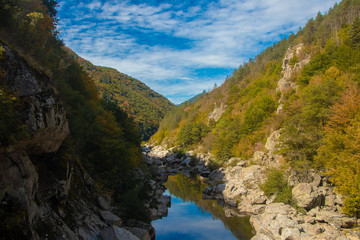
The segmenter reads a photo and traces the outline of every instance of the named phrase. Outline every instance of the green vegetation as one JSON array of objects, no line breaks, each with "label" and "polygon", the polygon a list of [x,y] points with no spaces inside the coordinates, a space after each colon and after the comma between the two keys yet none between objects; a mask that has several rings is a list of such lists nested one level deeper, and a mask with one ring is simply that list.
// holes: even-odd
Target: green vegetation
[{"label": "green vegetation", "polygon": [[294,201],[292,199],[292,187],[289,186],[284,175],[285,175],[283,170],[274,169],[270,169],[267,173],[267,178],[265,182],[265,183],[260,186],[261,188],[264,192],[267,197],[270,197],[275,194],[275,198],[274,202],[282,202],[286,204],[295,205]]},{"label": "green vegetation", "polygon": [[[0,41],[17,51],[20,56],[24,58],[39,76],[46,76],[50,78],[60,97],[66,109],[71,135],[66,139],[57,153],[59,169],[64,166],[66,161],[78,161],[96,181],[98,187],[113,193],[117,202],[123,209],[128,217],[142,217],[147,213],[139,214],[143,209],[139,208],[139,211],[132,212],[133,208],[127,209],[129,202],[138,207],[143,206],[142,200],[147,188],[139,185],[138,189],[124,187],[131,176],[132,170],[140,165],[142,159],[140,148],[140,135],[136,125],[118,105],[107,101],[106,98],[100,98],[95,85],[88,75],[79,64],[69,56],[56,32],[56,0],[6,0],[0,2]],[[27,131],[23,131],[23,126],[20,120],[19,113],[23,100],[14,93],[7,89],[4,83],[7,76],[6,69],[1,69],[0,98],[2,103],[0,109],[0,117],[1,145],[9,145],[25,137]],[[7,61],[0,48],[0,61]]]},{"label": "green vegetation", "polygon": [[90,77],[95,84],[97,89],[103,98],[107,101],[115,104],[126,112],[129,116],[133,118],[135,122],[139,127],[142,140],[147,141],[158,129],[159,125],[165,114],[167,112],[173,108],[173,104],[163,96],[153,91],[143,83],[114,69],[111,68],[95,66],[88,61],[81,58],[68,48],[65,49],[75,61],[79,63]]},{"label": "green vegetation", "polygon": [[324,144],[318,149],[317,161],[325,167],[327,175],[331,178],[339,192],[346,196],[344,211],[351,215],[357,215],[359,218],[360,210],[360,138],[360,107],[359,103],[360,99],[360,89],[356,86],[354,86],[345,91],[339,102],[332,107],[330,116],[324,131],[325,132],[325,136],[323,140]]},{"label": "green vegetation", "polygon": [[[327,174],[336,187],[337,191],[345,196],[345,206],[343,211],[351,215],[358,215],[360,207],[359,188],[359,141],[358,107],[350,104],[356,100],[344,99],[347,95],[357,100],[357,95],[353,93],[360,85],[360,21],[359,14],[360,0],[343,0],[324,15],[320,13],[314,19],[310,19],[304,28],[270,47],[255,58],[239,67],[231,77],[227,78],[224,84],[210,92],[204,93],[193,102],[189,102],[167,114],[160,125],[160,129],[150,140],[169,146],[181,144],[188,149],[212,153],[214,163],[219,167],[231,157],[251,158],[256,150],[266,151],[264,147],[266,139],[273,130],[281,130],[282,148],[277,152],[284,156],[289,165],[299,172],[306,174],[310,168],[315,168]],[[286,92],[276,92],[277,83],[282,76],[282,65],[284,56],[289,47],[302,44],[301,51],[293,53],[294,57],[289,62],[290,68],[310,56],[310,61],[301,71],[293,73],[290,80],[298,87]],[[268,194],[276,194],[282,201],[289,202],[289,188],[285,185],[281,172],[269,172],[268,183],[264,186]],[[218,111],[221,103],[224,111],[219,119],[208,119],[212,113]],[[194,125],[207,126],[207,131],[197,131],[196,138],[191,133]],[[283,110],[276,112],[280,98]]]},{"label": "green vegetation", "polygon": [[205,124],[199,123],[197,124],[192,123],[185,125],[180,131],[180,132],[178,136],[178,141],[181,145],[188,146],[198,142],[202,139],[201,138],[205,136],[209,130],[207,126]]}]

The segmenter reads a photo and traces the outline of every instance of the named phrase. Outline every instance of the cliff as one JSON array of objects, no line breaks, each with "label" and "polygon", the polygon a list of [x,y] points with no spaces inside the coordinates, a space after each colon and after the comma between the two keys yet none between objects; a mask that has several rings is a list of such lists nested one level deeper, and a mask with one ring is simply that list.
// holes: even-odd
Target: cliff
[{"label": "cliff", "polygon": [[[20,108],[13,109],[18,115],[25,137],[17,139],[10,143],[3,143],[0,149],[0,222],[1,239],[124,239],[139,239],[135,235],[120,227],[122,222],[119,217],[110,212],[111,196],[97,188],[95,183],[76,159],[74,155],[58,154],[59,149],[70,133],[64,106],[50,80],[46,75],[32,67],[14,51],[5,45],[1,44],[2,53],[0,63],[2,89],[6,89],[10,92]],[[137,228],[135,232],[139,237],[146,235],[150,239],[149,229],[151,231],[151,225],[143,223],[141,228]],[[71,148],[66,150],[71,152]]]}]

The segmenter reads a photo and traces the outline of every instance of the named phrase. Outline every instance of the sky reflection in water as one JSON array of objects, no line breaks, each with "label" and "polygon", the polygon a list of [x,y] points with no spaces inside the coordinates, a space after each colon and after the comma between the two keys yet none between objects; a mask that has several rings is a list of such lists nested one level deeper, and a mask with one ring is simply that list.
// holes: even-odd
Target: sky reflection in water
[{"label": "sky reflection in water", "polygon": [[249,220],[249,216],[241,217],[227,217],[234,210],[218,205],[216,200],[206,200],[202,199],[202,192],[207,186],[200,177],[188,177],[183,174],[178,174],[173,176],[169,176],[167,181],[164,185],[168,190],[166,194],[171,194],[172,198],[172,206],[169,210],[168,217],[153,222],[156,232],[156,240],[173,239],[184,239],[189,240],[196,239],[204,239],[208,240],[217,239],[225,240],[230,239],[249,240],[254,236],[254,232]]},{"label": "sky reflection in water", "polygon": [[[171,201],[172,206],[169,209],[168,217],[154,221],[152,224],[156,231],[156,240],[175,240],[179,239],[184,240],[214,240],[216,239],[227,240],[238,239],[227,229],[226,229],[222,221],[213,217],[208,211],[205,211],[190,201],[184,201],[180,198],[171,195]],[[170,195],[168,191],[164,194]]]}]

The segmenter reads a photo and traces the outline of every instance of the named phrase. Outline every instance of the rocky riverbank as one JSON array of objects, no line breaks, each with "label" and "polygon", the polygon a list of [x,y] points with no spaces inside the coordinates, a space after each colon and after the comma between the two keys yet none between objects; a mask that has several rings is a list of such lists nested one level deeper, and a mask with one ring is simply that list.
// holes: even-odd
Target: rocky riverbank
[{"label": "rocky riverbank", "polygon": [[[292,206],[274,202],[275,196],[267,197],[259,186],[266,180],[266,170],[269,166],[273,167],[279,164],[279,158],[262,152],[256,152],[253,158],[245,161],[234,157],[228,161],[226,167],[211,171],[209,165],[210,156],[202,154],[198,155],[193,152],[189,152],[180,157],[169,149],[165,149],[158,146],[147,146],[143,148],[146,164],[152,168],[158,182],[165,182],[168,176],[181,172],[185,174],[196,174],[202,176],[210,185],[203,193],[203,199],[215,199],[222,200],[227,205],[234,207],[236,211],[232,210],[228,215],[237,215],[246,214],[251,216],[250,220],[257,234],[251,240],[289,239],[303,239],[351,240],[360,239],[360,231],[354,227],[359,225],[357,219],[348,217],[340,211],[343,204],[341,196],[335,193],[333,188],[325,177],[313,170],[309,172],[306,176],[299,174],[294,170],[288,169],[288,184],[293,187],[292,196],[298,207],[296,209]],[[157,211],[163,212],[164,204]]]}]

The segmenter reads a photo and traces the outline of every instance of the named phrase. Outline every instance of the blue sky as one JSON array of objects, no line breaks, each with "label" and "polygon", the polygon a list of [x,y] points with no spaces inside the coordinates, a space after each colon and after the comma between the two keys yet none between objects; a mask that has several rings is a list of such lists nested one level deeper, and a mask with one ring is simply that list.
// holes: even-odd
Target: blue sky
[{"label": "blue sky", "polygon": [[320,11],[324,13],[338,1],[330,0],[190,0],[59,0],[58,16],[60,20],[59,27],[64,43],[81,56],[96,65],[112,67],[141,81],[173,102],[177,104],[213,87],[215,83],[219,86],[224,82],[225,78],[229,75],[243,63],[254,57],[275,42],[304,26],[308,19],[315,16]]}]

